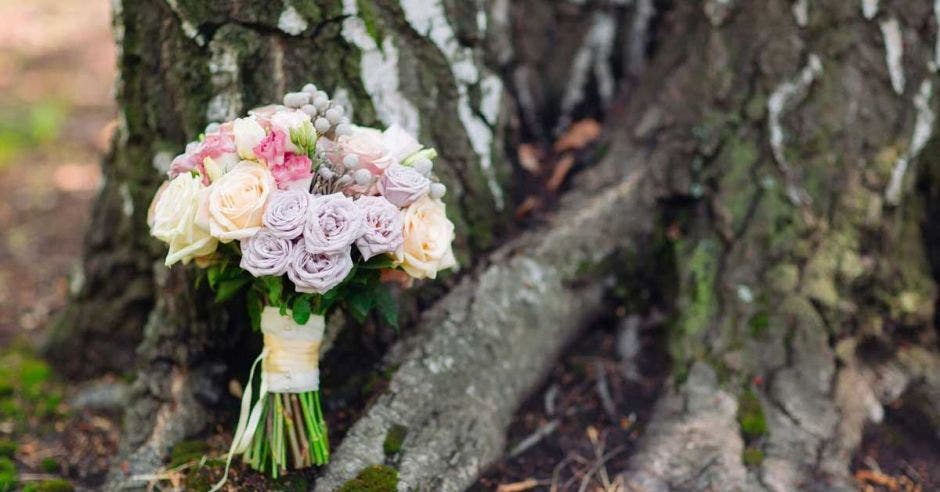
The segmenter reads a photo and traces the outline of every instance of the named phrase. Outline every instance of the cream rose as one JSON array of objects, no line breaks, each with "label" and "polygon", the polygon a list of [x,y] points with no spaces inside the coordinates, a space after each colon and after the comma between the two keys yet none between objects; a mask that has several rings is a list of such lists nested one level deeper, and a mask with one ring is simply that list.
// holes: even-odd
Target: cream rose
[{"label": "cream rose", "polygon": [[256,162],[242,161],[229,172],[218,179],[204,192],[205,197],[199,215],[199,219],[208,223],[208,228],[211,234],[223,242],[249,238],[261,228],[266,203],[272,191],[277,188],[273,177],[266,167]]},{"label": "cream rose", "polygon": [[201,178],[189,173],[184,173],[179,175],[159,190],[154,199],[149,219],[152,235],[169,244],[169,252],[164,263],[169,266],[181,261],[185,264],[195,257],[207,255],[215,251],[219,241],[195,221],[201,195],[204,189]]},{"label": "cream rose", "polygon": [[243,159],[256,159],[253,150],[265,137],[265,131],[253,116],[234,120],[232,127],[235,142],[239,156]]},{"label": "cream rose", "polygon": [[411,276],[418,279],[425,278],[435,278],[439,271],[456,266],[452,245],[454,237],[454,225],[446,216],[444,202],[426,196],[411,204],[404,212],[403,243],[396,254],[400,266]]}]

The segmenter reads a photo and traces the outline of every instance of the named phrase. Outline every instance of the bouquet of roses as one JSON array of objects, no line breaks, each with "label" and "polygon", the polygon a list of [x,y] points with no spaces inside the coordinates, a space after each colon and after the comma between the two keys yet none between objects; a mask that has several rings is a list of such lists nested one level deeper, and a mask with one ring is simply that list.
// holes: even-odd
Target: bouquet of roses
[{"label": "bouquet of roses", "polygon": [[[168,181],[157,191],[148,216],[152,235],[170,245],[165,264],[196,262],[220,302],[246,290],[245,299],[252,323],[264,333],[264,349],[252,366],[226,468],[234,454],[241,454],[251,467],[278,476],[288,469],[324,464],[330,458],[327,434],[319,397],[319,352],[327,311],[339,305],[360,321],[374,308],[390,323],[397,324],[397,309],[382,277],[435,278],[438,271],[456,266],[451,245],[455,233],[441,198],[447,189],[431,173],[436,150],[424,147],[397,125],[383,131],[351,125],[342,106],[309,83],[299,92],[286,94],[283,104],[254,109],[247,117],[208,126],[204,134],[171,162]],[[260,389],[257,398],[252,397],[252,382],[258,362],[262,363]]]}]

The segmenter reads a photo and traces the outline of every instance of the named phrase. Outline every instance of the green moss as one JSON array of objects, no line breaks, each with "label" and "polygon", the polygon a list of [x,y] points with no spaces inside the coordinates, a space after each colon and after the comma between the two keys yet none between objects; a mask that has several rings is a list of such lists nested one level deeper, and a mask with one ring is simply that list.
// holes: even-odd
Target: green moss
[{"label": "green moss", "polygon": [[362,470],[355,478],[348,481],[338,488],[336,492],[395,492],[397,488],[398,478],[398,471],[391,467],[383,465],[372,465]]},{"label": "green moss", "polygon": [[718,264],[718,246],[713,240],[705,239],[697,243],[685,265],[688,271],[687,280],[687,288],[683,289],[687,291],[687,305],[683,306],[682,316],[679,323],[682,334],[687,335],[695,334],[705,327],[713,316],[717,308],[717,297],[714,290],[714,285]]},{"label": "green moss", "polygon": [[742,434],[748,439],[752,439],[764,435],[768,432],[767,426],[763,410],[760,401],[756,395],[752,390],[746,389],[739,398],[737,417]]},{"label": "green moss", "polygon": [[396,424],[389,429],[383,442],[383,451],[388,457],[396,454],[401,450],[403,442],[407,435],[409,429],[405,426]]},{"label": "green moss", "polygon": [[41,470],[46,473],[55,473],[59,472],[60,468],[59,462],[54,458],[50,457],[46,457],[41,460],[40,467]]},{"label": "green moss", "polygon": [[382,41],[384,37],[384,33],[379,23],[379,18],[375,9],[375,3],[364,0],[356,0],[358,15],[363,21],[365,25],[367,33],[375,42],[379,49],[382,49]]},{"label": "green moss", "polygon": [[23,488],[23,492],[70,492],[74,490],[74,486],[66,480],[62,479],[50,479],[48,480],[44,480],[38,483],[28,485]]},{"label": "green moss", "polygon": [[16,468],[13,462],[8,458],[4,457],[0,457],[0,492],[6,492],[14,490],[18,478]]},{"label": "green moss", "polygon": [[[15,342],[0,354],[0,380],[5,382],[0,393],[0,418],[14,422],[16,429],[32,428],[43,423],[43,419],[57,414],[62,400],[62,390],[52,378],[52,371],[46,362],[35,356],[26,342]],[[0,449],[0,455],[5,454]],[[2,448],[8,448],[7,444]]]},{"label": "green moss", "polygon": [[0,439],[0,457],[13,458],[13,457],[17,450],[18,446],[16,442],[6,439]]},{"label": "green moss", "polygon": [[751,335],[756,337],[761,335],[766,329],[769,326],[770,320],[769,316],[767,312],[763,311],[756,313],[749,319],[748,324]]},{"label": "green moss", "polygon": [[169,467],[171,468],[179,466],[183,464],[201,459],[208,451],[208,445],[204,441],[192,440],[177,443],[171,450]]},{"label": "green moss", "polygon": [[764,459],[765,455],[763,451],[753,446],[748,446],[742,453],[742,461],[746,466],[755,467],[760,466]]}]

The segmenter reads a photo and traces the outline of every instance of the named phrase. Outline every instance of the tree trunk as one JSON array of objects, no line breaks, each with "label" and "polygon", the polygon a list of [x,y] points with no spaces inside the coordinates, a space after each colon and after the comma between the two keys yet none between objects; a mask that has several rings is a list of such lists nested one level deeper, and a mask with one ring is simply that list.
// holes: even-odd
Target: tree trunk
[{"label": "tree trunk", "polygon": [[[465,278],[422,317],[417,330],[391,350],[386,364],[397,369],[388,387],[350,430],[317,488],[328,491],[370,463],[390,463],[401,470],[401,487],[462,491],[504,448],[503,432],[516,406],[541,378],[565,343],[603,306],[605,259],[626,253],[635,261],[663,261],[644,238],[668,236],[677,299],[668,329],[674,372],[624,478],[628,490],[775,490],[851,488],[849,464],[865,423],[881,419],[884,404],[904,394],[940,427],[940,373],[935,326],[936,269],[940,267],[939,228],[930,221],[940,196],[940,147],[935,138],[937,16],[925,2],[764,1],[634,2],[426,2],[213,2],[125,0],[116,4],[122,118],[88,240],[81,284],[51,343],[51,351],[73,375],[129,366],[135,359],[139,371],[112,485],[160,467],[169,446],[202,429],[222,394],[224,365],[244,337],[242,313],[211,306],[192,288],[186,270],[159,267],[160,247],[147,238],[146,207],[169,159],[208,122],[228,119],[312,80],[349,103],[359,124],[401,123],[442,152],[441,170],[459,235]],[[611,107],[606,139],[612,148],[594,168],[580,175],[552,219],[472,262],[499,244],[521,178],[503,154],[517,138],[547,142],[573,118],[604,115]],[[395,425],[410,429],[395,457],[383,453],[383,441]],[[100,366],[66,357],[66,353],[109,353]]]}]

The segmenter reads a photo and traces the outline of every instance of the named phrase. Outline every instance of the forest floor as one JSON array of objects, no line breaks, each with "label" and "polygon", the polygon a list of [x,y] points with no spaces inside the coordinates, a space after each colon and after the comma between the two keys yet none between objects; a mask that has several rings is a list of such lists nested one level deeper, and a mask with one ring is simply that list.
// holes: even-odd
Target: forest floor
[{"label": "forest floor", "polygon": [[[109,28],[108,0],[0,0],[0,16],[6,25],[0,32],[0,325],[0,490],[68,490],[68,482],[85,489],[101,483],[117,447],[120,414],[69,408],[76,390],[57,378],[46,363],[33,354],[55,312],[63,306],[69,287],[69,275],[79,257],[93,199],[100,184],[99,164],[117,121],[112,89],[116,54]],[[471,490],[510,492],[530,490],[617,490],[616,475],[624,466],[647,420],[668,368],[660,321],[642,321],[643,329],[627,335],[626,326],[638,320],[615,306],[568,349],[547,379],[518,412],[508,432],[507,457],[491,467]],[[928,465],[940,462],[940,453],[908,426],[903,409],[888,408],[885,424],[869,431],[856,461],[860,490],[940,490],[940,474]],[[569,172],[581,165],[571,152],[597,137],[601,129],[595,121],[584,121],[547,151],[524,145],[519,150],[519,162],[534,185],[545,189],[521,200],[516,214],[521,220],[548,206]],[[219,456],[225,450],[228,428],[221,421],[202,439],[177,445],[161,486],[201,488],[218,473],[217,468],[202,476],[190,472],[204,464],[203,455]],[[273,485],[256,475],[236,472],[231,483],[250,488],[294,488],[312,471]],[[110,375],[94,383],[97,388],[126,387],[126,375]],[[341,434],[355,412],[335,412],[334,431]],[[636,354],[635,363],[625,362],[624,351]]]}]

